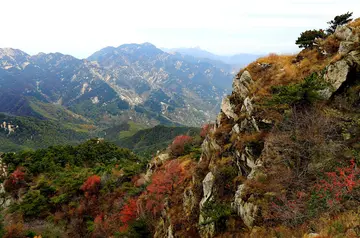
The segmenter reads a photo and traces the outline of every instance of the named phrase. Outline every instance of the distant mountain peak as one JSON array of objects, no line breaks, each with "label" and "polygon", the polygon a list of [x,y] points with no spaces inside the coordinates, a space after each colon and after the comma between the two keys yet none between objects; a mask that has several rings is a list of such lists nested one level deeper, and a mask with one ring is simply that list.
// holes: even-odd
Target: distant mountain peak
[{"label": "distant mountain peak", "polygon": [[20,56],[29,56],[29,55],[22,51],[18,49],[10,48],[0,48],[0,58],[4,57],[5,56],[13,57]]},{"label": "distant mountain peak", "polygon": [[155,45],[148,42],[143,43],[141,44],[142,46],[151,47],[157,48]]}]

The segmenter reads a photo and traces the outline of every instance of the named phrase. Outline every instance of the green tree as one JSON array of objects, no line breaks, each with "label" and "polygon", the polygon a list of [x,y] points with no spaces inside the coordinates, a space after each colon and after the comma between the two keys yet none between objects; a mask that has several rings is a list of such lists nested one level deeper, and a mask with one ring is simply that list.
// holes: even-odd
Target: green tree
[{"label": "green tree", "polygon": [[325,89],[329,86],[321,77],[319,77],[317,73],[314,73],[309,76],[305,78],[302,82],[295,84],[286,85],[282,86],[276,86],[272,88],[272,97],[269,103],[273,105],[284,105],[293,106],[312,105],[315,101],[323,99],[323,96],[318,92]]},{"label": "green tree", "polygon": [[327,23],[331,26],[325,31],[329,34],[333,34],[338,26],[346,24],[351,21],[352,21],[351,17],[353,13],[354,12],[347,12],[347,13],[340,15],[337,16],[332,20],[328,22]]},{"label": "green tree", "polygon": [[308,30],[304,32],[302,32],[300,36],[295,43],[300,46],[298,47],[300,48],[312,48],[315,44],[317,39],[325,38],[326,36],[326,35],[323,30],[317,30],[313,29],[315,30]]}]

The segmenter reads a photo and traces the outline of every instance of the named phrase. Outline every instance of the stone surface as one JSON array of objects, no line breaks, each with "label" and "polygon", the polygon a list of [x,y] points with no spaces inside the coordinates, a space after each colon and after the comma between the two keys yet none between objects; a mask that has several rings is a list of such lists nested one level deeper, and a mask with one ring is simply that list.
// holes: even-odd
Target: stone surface
[{"label": "stone surface", "polygon": [[240,134],[240,126],[237,124],[235,124],[232,129],[232,133]]},{"label": "stone surface", "polygon": [[202,207],[204,204],[206,202],[210,200],[211,200],[212,196],[212,189],[214,184],[215,178],[211,171],[205,177],[202,183],[203,183],[203,194],[204,194],[202,199],[200,203],[200,207]]},{"label": "stone surface", "polygon": [[339,89],[343,82],[345,82],[347,78],[350,68],[347,61],[345,60],[341,60],[336,62],[335,63],[328,66],[327,71],[325,75],[325,80],[331,84],[332,88],[332,92],[337,91],[335,90]]},{"label": "stone surface", "polygon": [[242,98],[244,98],[248,95],[249,91],[249,87],[250,85],[253,81],[251,76],[249,72],[245,70],[239,78],[237,76],[234,80],[233,85],[233,92]]},{"label": "stone surface", "polygon": [[335,37],[342,41],[347,41],[352,38],[353,32],[352,34],[352,29],[346,26],[338,26],[334,34],[335,34]]},{"label": "stone surface", "polygon": [[243,102],[243,105],[241,109],[241,112],[246,112],[247,115],[250,116],[252,115],[254,109],[250,98],[248,97],[246,97]]},{"label": "stone surface", "polygon": [[357,48],[357,44],[354,42],[346,41],[344,41],[340,43],[339,51],[338,51],[341,56],[343,56],[356,49]]},{"label": "stone surface", "polygon": [[230,119],[231,118],[235,120],[236,122],[239,119],[238,115],[234,112],[234,108],[230,101],[229,95],[222,100],[221,109],[224,114]]},{"label": "stone surface", "polygon": [[205,177],[202,183],[203,183],[203,197],[201,201],[200,202],[200,210],[199,223],[201,228],[200,231],[200,236],[203,238],[210,238],[214,236],[215,232],[215,225],[214,223],[210,223],[206,225],[200,225],[206,222],[206,218],[203,217],[201,211],[203,206],[206,202],[211,201],[213,200],[212,193],[213,195],[213,191],[212,191],[215,180],[215,178],[211,171]]},{"label": "stone surface", "polygon": [[245,192],[245,185],[241,184],[238,188],[235,195],[235,199],[232,205],[233,208],[242,219],[246,226],[250,228],[253,226],[258,216],[259,209],[258,206],[254,205],[253,203],[244,201],[242,198]]}]

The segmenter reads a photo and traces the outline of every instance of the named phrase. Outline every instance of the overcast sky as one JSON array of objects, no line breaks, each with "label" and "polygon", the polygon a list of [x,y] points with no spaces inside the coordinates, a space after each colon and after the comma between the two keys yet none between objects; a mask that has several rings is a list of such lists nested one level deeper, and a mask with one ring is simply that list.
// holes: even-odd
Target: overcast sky
[{"label": "overcast sky", "polygon": [[88,0],[0,0],[0,20],[1,24],[0,47],[9,47],[21,49],[30,54],[35,54],[39,52],[60,52],[83,58],[106,46],[118,46],[125,43],[137,43],[150,42],[159,47],[173,48],[180,47],[193,47],[198,46],[214,53],[225,55],[240,53],[286,53],[298,51],[294,43],[301,32],[308,29],[321,28],[327,28],[326,22],[330,20],[335,16],[353,10],[355,18],[360,17],[360,0],[354,0],[211,0],[100,0],[96,1]]}]

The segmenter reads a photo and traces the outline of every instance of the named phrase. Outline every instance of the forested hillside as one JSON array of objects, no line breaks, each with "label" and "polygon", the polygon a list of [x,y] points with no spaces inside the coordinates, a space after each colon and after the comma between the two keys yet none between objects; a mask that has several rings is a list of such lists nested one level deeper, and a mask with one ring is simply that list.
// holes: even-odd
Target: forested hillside
[{"label": "forested hillside", "polygon": [[[133,125],[114,126],[114,130],[101,131],[108,138],[139,151],[144,147],[148,147],[153,157],[142,157],[102,139],[93,139],[76,146],[55,146],[34,151],[25,150],[17,153],[6,153],[1,155],[2,187],[2,219],[0,232],[5,238],[28,237],[169,237],[198,237],[202,238],[221,237],[360,237],[360,19],[352,20],[350,12],[333,18],[327,30],[311,30],[301,33],[296,43],[302,50],[298,54],[290,55],[271,54],[258,59],[241,70],[234,78],[232,93],[222,99],[220,112],[213,123],[203,125],[200,131],[192,128],[157,127],[136,132]],[[18,130],[17,123],[11,122],[7,127],[7,133]],[[168,143],[160,152],[154,153],[162,143]],[[124,130],[131,134],[131,138],[124,138]]]}]

